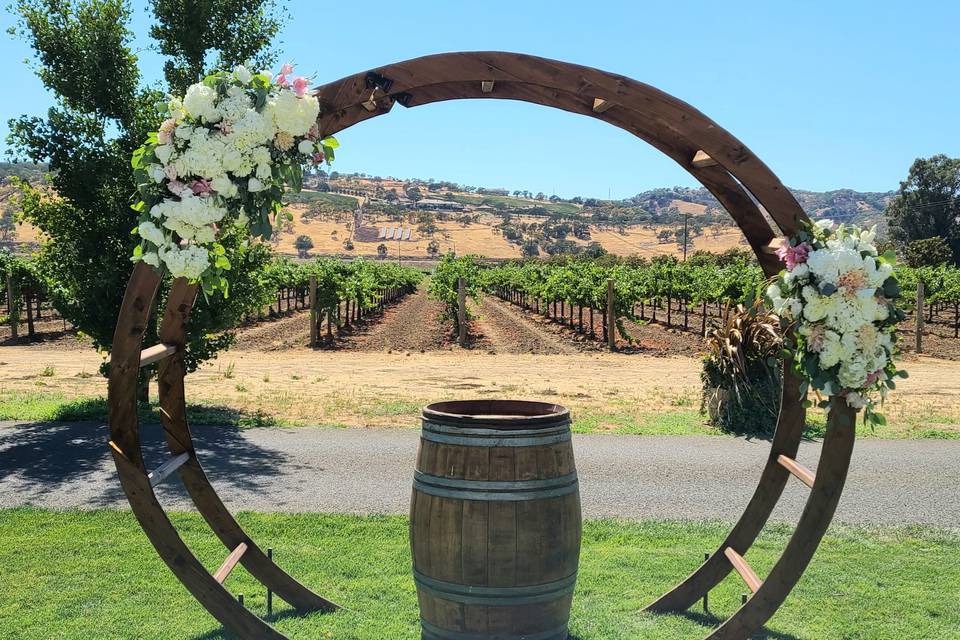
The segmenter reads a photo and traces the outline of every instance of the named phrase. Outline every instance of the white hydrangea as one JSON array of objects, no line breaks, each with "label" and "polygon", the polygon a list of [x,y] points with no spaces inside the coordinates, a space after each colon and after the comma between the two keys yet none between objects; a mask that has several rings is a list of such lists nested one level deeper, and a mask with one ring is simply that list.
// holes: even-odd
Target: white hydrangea
[{"label": "white hydrangea", "polygon": [[[240,120],[253,105],[251,99],[241,90],[238,94],[220,102],[218,106],[219,111],[225,121],[232,123]],[[237,89],[239,87],[230,87]]]},{"label": "white hydrangea", "polygon": [[209,252],[204,248],[193,244],[182,248],[172,243],[160,248],[160,258],[174,277],[184,277],[191,280],[197,280],[209,266]]},{"label": "white hydrangea", "polygon": [[277,129],[296,137],[305,135],[315,123],[319,113],[319,103],[316,97],[308,95],[303,97],[297,97],[295,93],[289,90],[281,90],[277,96],[268,103],[268,107],[273,116]]},{"label": "white hydrangea", "polygon": [[154,163],[147,166],[147,172],[150,177],[158,184],[162,182],[166,177],[163,165]]},{"label": "white hydrangea", "polygon": [[211,188],[222,198],[231,199],[238,195],[238,189],[234,182],[224,174],[213,179],[210,184]]},{"label": "white hydrangea", "polygon": [[216,90],[201,83],[190,85],[183,100],[183,105],[187,113],[191,116],[202,120],[209,123],[215,123],[220,121],[221,116],[216,106],[217,95]]},{"label": "white hydrangea", "polygon": [[191,194],[185,194],[180,200],[166,199],[152,208],[151,214],[161,219],[163,227],[175,232],[181,238],[187,240],[197,240],[203,242],[210,242],[214,240],[212,226],[221,221],[227,213],[226,209],[218,206],[214,198],[195,196]]},{"label": "white hydrangea", "polygon": [[138,234],[144,239],[158,246],[160,246],[166,243],[166,239],[163,231],[150,221],[144,221],[138,225]]},{"label": "white hydrangea", "polygon": [[226,137],[226,143],[239,150],[244,151],[270,142],[275,134],[273,119],[260,113],[253,109],[248,109],[241,118],[234,123],[232,130]]}]

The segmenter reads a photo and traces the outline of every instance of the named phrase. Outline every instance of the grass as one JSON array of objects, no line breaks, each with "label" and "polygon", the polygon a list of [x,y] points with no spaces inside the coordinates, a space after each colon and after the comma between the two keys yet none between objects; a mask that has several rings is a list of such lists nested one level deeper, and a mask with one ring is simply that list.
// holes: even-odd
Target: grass
[{"label": "grass", "polygon": [[[107,420],[107,401],[102,397],[69,399],[62,394],[54,392],[0,392],[0,420],[11,420],[35,422],[101,422]],[[239,427],[275,427],[292,426],[286,420],[262,411],[243,411],[228,407],[203,404],[187,404],[187,416],[189,421],[194,424],[234,426]],[[148,406],[141,406],[138,414],[141,422],[160,423],[159,406],[155,401]]]},{"label": "grass", "polygon": [[[128,511],[59,512],[22,508],[0,512],[0,627],[7,638],[71,640],[184,638],[210,640],[228,637],[174,579],[153,551]],[[907,527],[887,528],[833,527],[795,593],[759,637],[780,640],[819,639],[866,640],[960,639],[960,562],[960,532]],[[416,597],[411,578],[406,518],[313,514],[242,514],[238,518],[256,540],[275,549],[277,562],[318,591],[350,609],[335,614],[294,616],[278,599],[274,622],[290,638],[334,638],[338,640],[413,640],[418,638]],[[674,640],[703,637],[718,619],[702,615],[698,604],[687,615],[655,616],[643,614],[641,608],[696,566],[705,550],[713,550],[728,530],[723,524],[708,523],[591,521],[585,524],[583,551],[570,631],[580,640]],[[207,567],[216,568],[226,553],[196,514],[172,514],[172,520]],[[771,527],[747,556],[761,575],[766,574],[789,535],[787,527]],[[737,607],[744,586],[732,575],[710,594],[711,614],[723,619]],[[265,591],[240,567],[226,583],[231,592],[244,594],[247,605],[257,614],[265,615]]]},{"label": "grass", "polygon": [[[361,393],[335,393],[313,399],[284,392],[274,392],[266,400],[255,397],[241,406],[225,397],[222,404],[211,404],[203,401],[187,405],[188,419],[194,424],[252,427],[384,426],[419,428],[420,410],[428,401],[393,398],[382,396],[368,397]],[[674,409],[653,412],[634,402],[615,397],[599,408],[594,406],[573,407],[573,432],[586,434],[597,433],[624,435],[726,435],[709,425],[686,395],[670,401]],[[69,398],[58,391],[0,391],[0,420],[34,421],[105,421],[107,416],[106,400],[102,397]],[[875,430],[858,423],[858,436],[864,438],[905,439],[960,439],[960,430],[954,417],[943,415],[916,415]],[[821,438],[825,431],[825,418],[821,412],[809,412],[806,435],[811,438]],[[141,407],[140,417],[143,422],[159,422],[159,408],[155,401],[148,407]],[[244,382],[236,382],[233,389],[246,395],[250,391]],[[290,417],[294,407],[313,418]],[[304,403],[321,401],[320,405],[305,411]]]}]

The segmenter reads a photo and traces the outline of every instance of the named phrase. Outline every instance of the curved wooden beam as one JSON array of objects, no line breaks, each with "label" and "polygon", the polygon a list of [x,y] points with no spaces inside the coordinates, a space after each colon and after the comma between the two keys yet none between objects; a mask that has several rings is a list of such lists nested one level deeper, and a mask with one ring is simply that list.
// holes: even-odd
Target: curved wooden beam
[{"label": "curved wooden beam", "polygon": [[813,487],[797,527],[782,554],[767,577],[749,600],[714,632],[708,636],[708,640],[740,640],[748,638],[768,621],[784,602],[807,568],[832,520],[844,487],[855,442],[855,426],[857,413],[844,404],[830,411],[827,430]]},{"label": "curved wooden beam", "polygon": [[142,340],[149,320],[151,310],[161,279],[149,266],[141,262],[134,268],[125,293],[114,338],[108,387],[109,422],[111,434],[110,446],[121,484],[135,516],[159,555],[178,579],[203,606],[224,626],[244,638],[264,638],[270,640],[286,640],[285,636],[279,633],[240,604],[210,573],[187,547],[158,501],[143,461],[137,412],[137,386],[140,369]]},{"label": "curved wooden beam", "polygon": [[[702,183],[733,216],[769,276],[782,267],[769,248],[776,235],[766,219],[767,214],[784,234],[792,234],[806,217],[796,200],[777,178],[745,145],[691,106],[652,87],[624,77],[581,66],[513,53],[467,52],[424,57],[357,74],[323,86],[316,91],[321,103],[320,130],[325,136],[390,111],[396,101],[407,107],[463,98],[492,98],[518,100],[553,107],[602,120],[636,135],[670,157]],[[768,520],[793,469],[808,484],[811,473],[794,464],[805,423],[805,411],[796,392],[800,382],[787,367],[777,427],[768,459],[752,499],[718,551],[690,576],[648,607],[653,611],[683,610],[697,601],[735,568],[748,579],[756,595],[708,638],[719,640],[745,639],[762,626],[779,607],[802,575],[833,516],[846,476],[853,445],[853,412],[846,409],[832,412],[820,464],[807,506],[794,536],[768,578],[761,582],[743,558]],[[185,547],[157,502],[144,468],[136,421],[136,383],[141,360],[140,346],[160,278],[141,263],[134,271],[124,299],[116,331],[110,381],[110,418],[115,458],[122,483],[137,517],[161,556],[192,593],[221,622],[243,638],[283,638],[236,603]],[[147,354],[147,359],[159,359],[159,384],[164,431],[178,472],[205,519],[232,554],[222,569],[224,578],[238,561],[296,608],[332,610],[336,605],[312,593],[274,565],[246,535],[214,491],[195,456],[186,417],[183,381],[187,320],[197,288],[178,280],[171,291],[160,331],[161,345]]]},{"label": "curved wooden beam", "polygon": [[224,504],[211,484],[194,452],[192,436],[187,422],[184,385],[185,369],[183,349],[187,336],[186,331],[189,314],[197,294],[197,285],[191,285],[184,279],[176,279],[172,285],[159,335],[162,343],[178,346],[177,353],[159,363],[158,382],[162,423],[169,450],[173,456],[189,452],[190,458],[179,470],[180,476],[197,509],[227,549],[235,549],[242,545],[247,546],[239,562],[265,586],[297,609],[305,611],[313,610],[332,611],[339,607],[311,591],[278,567],[244,531]]}]

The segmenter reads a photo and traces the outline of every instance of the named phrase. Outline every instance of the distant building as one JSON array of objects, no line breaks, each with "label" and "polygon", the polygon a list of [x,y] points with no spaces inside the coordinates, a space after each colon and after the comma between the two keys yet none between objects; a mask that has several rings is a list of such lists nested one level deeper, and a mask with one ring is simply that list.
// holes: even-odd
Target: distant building
[{"label": "distant building", "polygon": [[457,211],[464,211],[467,207],[462,203],[447,200],[433,199],[422,199],[417,203],[417,207],[420,208]]}]

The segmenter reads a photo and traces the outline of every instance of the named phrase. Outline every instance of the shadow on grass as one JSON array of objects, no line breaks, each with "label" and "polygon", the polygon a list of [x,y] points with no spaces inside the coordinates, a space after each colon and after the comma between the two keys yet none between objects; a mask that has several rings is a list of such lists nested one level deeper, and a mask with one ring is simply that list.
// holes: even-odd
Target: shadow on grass
[{"label": "shadow on grass", "polygon": [[[19,503],[39,502],[45,495],[71,490],[71,502],[90,507],[108,507],[125,506],[126,501],[116,477],[108,447],[110,435],[105,422],[106,412],[105,399],[64,402],[54,420],[31,422],[0,430],[0,488],[17,494]],[[274,425],[273,421],[267,417],[218,406],[198,406],[188,408],[189,420],[194,423],[225,426],[197,426],[191,428],[198,457],[215,485],[229,491],[234,488],[266,494],[272,491],[273,478],[292,463],[286,454],[259,445],[244,434],[244,427]],[[145,463],[152,470],[170,458],[155,407],[150,407],[141,412],[140,434]],[[169,498],[177,507],[190,506],[189,499],[180,483],[167,481],[157,489],[162,502]]]},{"label": "shadow on grass", "polygon": [[[698,612],[689,610],[687,611],[662,615],[674,615],[683,618],[707,628],[714,629],[726,620],[711,613]],[[799,637],[789,634],[780,632],[772,631],[764,627],[758,632],[751,636],[751,640],[800,640]]]},{"label": "shadow on grass", "polygon": [[[269,624],[273,625],[280,621],[288,619],[297,619],[317,615],[335,615],[337,612],[300,611],[293,609],[288,609],[268,616],[259,616],[263,620]],[[193,636],[190,640],[235,640],[237,637],[223,627],[199,635]]]}]

